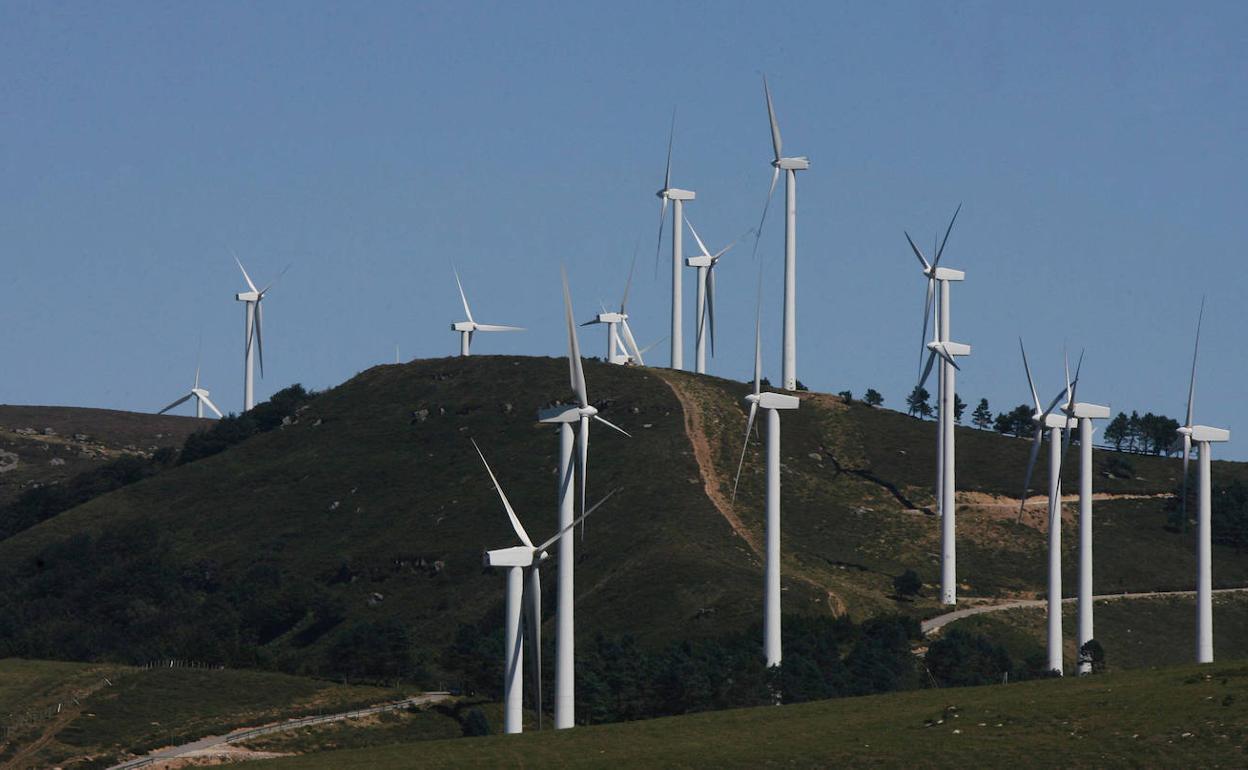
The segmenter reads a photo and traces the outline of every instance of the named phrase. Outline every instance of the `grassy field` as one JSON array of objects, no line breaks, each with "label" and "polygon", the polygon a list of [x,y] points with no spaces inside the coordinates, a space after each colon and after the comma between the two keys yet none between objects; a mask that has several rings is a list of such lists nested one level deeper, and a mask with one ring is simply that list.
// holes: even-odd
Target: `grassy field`
[{"label": "grassy field", "polygon": [[[75,767],[102,767],[117,758],[246,726],[290,717],[338,711],[398,699],[414,693],[383,688],[344,686],[328,682],[265,672],[171,668],[141,669],[118,666],[7,659],[0,661],[0,706],[15,729],[4,744],[3,757],[20,767],[42,767],[76,758]],[[19,721],[16,717],[26,712],[38,713],[36,718]],[[54,711],[57,702],[64,704],[59,715]]]},{"label": "grassy field", "polygon": [[1124,672],[1079,679],[1049,680],[1000,686],[912,692],[775,707],[708,713],[555,732],[444,741],[327,753],[277,760],[257,766],[276,770],[435,767],[667,767],[851,766],[966,767],[1244,766],[1248,736],[1248,664],[1235,663]]}]

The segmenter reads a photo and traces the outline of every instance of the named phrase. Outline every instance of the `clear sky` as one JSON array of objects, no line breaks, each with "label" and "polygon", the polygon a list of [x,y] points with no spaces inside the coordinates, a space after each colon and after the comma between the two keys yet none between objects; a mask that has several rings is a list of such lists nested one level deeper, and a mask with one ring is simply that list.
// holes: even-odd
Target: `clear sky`
[{"label": "clear sky", "polygon": [[[915,379],[924,282],[901,230],[928,245],[960,201],[965,205],[943,261],[968,273],[954,289],[953,338],[975,346],[957,383],[965,400],[1005,409],[1027,398],[1016,339],[1025,337],[1042,392],[1059,388],[1062,345],[1088,349],[1080,398],[1122,409],[1182,415],[1198,302],[1208,296],[1196,405],[1197,421],[1237,429],[1248,427],[1243,345],[1248,237],[1248,3],[684,3],[0,3],[0,238],[5,278],[0,293],[0,402],[156,410],[190,388],[201,338],[204,383],[224,410],[241,408],[243,310],[232,294],[244,287],[227,249],[236,249],[259,284],[293,265],[265,302],[266,377],[257,387],[260,397],[295,381],[323,389],[379,362],[453,354],[458,343],[448,324],[462,318],[450,264],[457,263],[478,321],[527,326],[525,334],[479,335],[475,352],[564,355],[558,265],[567,262],[578,316],[618,300],[635,245],[641,252],[630,312],[641,344],[667,335],[670,266],[655,272],[654,249],[668,122],[678,108],[673,183],[699,193],[687,212],[714,249],[756,223],[770,177],[770,142],[759,73],[771,80],[787,154],[808,154],[813,168],[799,175],[798,377],[815,390],[878,389],[897,407]],[[744,380],[749,375],[756,275],[748,244],[729,253],[719,267],[720,339],[711,372]],[[763,238],[765,367],[778,381],[783,227],[774,207]],[[692,273],[685,275],[687,362],[692,362]],[[581,337],[586,354],[602,354],[605,332],[592,326]],[[1238,434],[1221,456],[1248,457],[1248,435]],[[668,360],[665,343],[648,355],[655,364]]]}]

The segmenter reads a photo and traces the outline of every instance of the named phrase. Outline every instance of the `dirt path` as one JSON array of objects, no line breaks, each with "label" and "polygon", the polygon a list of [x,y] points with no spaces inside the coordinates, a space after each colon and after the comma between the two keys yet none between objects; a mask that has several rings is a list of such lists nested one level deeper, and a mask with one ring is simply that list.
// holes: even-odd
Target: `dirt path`
[{"label": "dirt path", "polygon": [[42,730],[38,738],[22,747],[5,763],[3,767],[29,767],[32,759],[83,711],[80,701],[84,700],[111,682],[101,675],[98,681],[84,690],[73,692],[69,697],[75,701],[74,705],[66,704],[59,714]]},{"label": "dirt path", "polygon": [[[1020,499],[1007,496],[1001,496],[978,492],[957,492],[959,507],[983,508],[999,508],[1018,509]],[[1106,501],[1152,499],[1171,499],[1177,496],[1171,493],[1154,493],[1150,494],[1134,493],[1094,493],[1092,497],[1093,501]],[[1048,494],[1029,496],[1023,506],[1024,508],[1043,507],[1048,508]],[[1080,498],[1077,493],[1061,495],[1061,502],[1065,504],[1078,503]]]},{"label": "dirt path", "polygon": [[693,449],[705,492],[720,514],[729,524],[737,535],[743,539],[760,560],[764,559],[764,549],[759,534],[748,528],[736,513],[730,500],[726,498],[722,491],[727,482],[715,468],[708,439],[702,421],[702,416],[692,396],[677,381],[661,374],[660,378],[670,387],[682,407],[686,435]]},{"label": "dirt path", "polygon": [[[1013,600],[996,603],[985,603],[967,607],[940,615],[921,622],[921,629],[924,636],[929,636],[951,623],[975,615],[1024,608],[1044,607],[1047,603],[1047,599],[1032,599],[1028,600]],[[1196,592],[1192,589],[1182,591],[1123,593],[1115,594],[1093,595],[1094,602],[1188,596],[1194,596]],[[1248,587],[1213,589],[1212,594],[1220,594],[1248,592]],[[1077,597],[1062,598],[1062,604],[1076,603]],[[987,602],[991,600],[972,598],[965,600],[971,602],[980,601]]]}]

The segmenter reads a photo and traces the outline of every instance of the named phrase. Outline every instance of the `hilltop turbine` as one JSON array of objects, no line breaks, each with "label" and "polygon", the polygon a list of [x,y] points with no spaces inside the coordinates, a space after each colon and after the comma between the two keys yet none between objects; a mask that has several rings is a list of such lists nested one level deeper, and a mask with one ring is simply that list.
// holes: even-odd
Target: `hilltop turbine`
[{"label": "hilltop turbine", "polygon": [[1213,632],[1211,572],[1211,444],[1230,440],[1230,430],[1193,424],[1194,390],[1198,350],[1204,303],[1202,298],[1193,355],[1185,422],[1177,431],[1182,441],[1183,461],[1182,513],[1186,521],[1187,476],[1192,443],[1196,444],[1198,451],[1198,503],[1197,550],[1197,639],[1196,662],[1201,663],[1213,663]]},{"label": "hilltop turbine", "polygon": [[763,79],[774,153],[772,181],[756,234],[755,254],[761,237],[763,225],[781,170],[786,174],[786,206],[783,335],[782,386],[785,390],[795,390],[797,381],[796,368],[795,270],[796,256],[796,172],[810,168],[810,161],[806,156],[788,157],[782,156],[782,139],[765,75]]},{"label": "hilltop turbine", "polygon": [[244,374],[244,411],[250,411],[254,405],[253,375],[254,371],[253,356],[253,338],[258,353],[261,377],[264,372],[262,336],[263,315],[262,310],[262,302],[267,293],[286,271],[287,268],[272,282],[262,290],[258,290],[236,255],[235,259],[250,290],[236,294],[236,300],[245,303],[245,351]]},{"label": "hilltop turbine", "polygon": [[[937,499],[942,531],[941,588],[941,603],[948,605],[956,604],[956,541],[955,422],[956,372],[959,368],[954,356],[969,356],[971,346],[950,341],[950,282],[965,280],[963,271],[938,266],[960,208],[959,204],[933,260],[930,264],[906,232],[905,236],[927,279],[926,296],[921,339],[928,351],[926,364],[920,377],[918,387],[923,386],[937,357],[941,359],[938,374],[938,406]],[[927,343],[927,324],[934,315],[933,339]]]},{"label": "hilltop turbine", "polygon": [[762,366],[760,312],[756,312],[756,336],[753,392],[744,398],[750,405],[743,447],[734,484],[733,499],[735,498],[745,455],[757,410],[762,407],[767,413],[766,510],[766,539],[764,581],[764,653],[767,667],[779,666],[782,658],[780,598],[780,411],[796,409],[801,405],[799,399],[791,395],[760,391],[761,371]]},{"label": "hilltop turbine", "polygon": [[[474,439],[473,445],[483,462],[516,534],[522,545],[486,551],[483,557],[484,567],[507,567],[507,588],[505,610],[504,686],[504,732],[510,734],[522,732],[522,684],[521,672],[524,666],[524,638],[521,634],[521,617],[523,613],[529,643],[533,648],[530,670],[539,727],[542,714],[540,665],[541,592],[539,565],[548,555],[545,549],[563,538],[572,528],[610,498],[613,491],[574,521],[538,546],[534,546]],[[527,591],[528,601],[524,601]]]},{"label": "hilltop turbine", "polygon": [[[1075,401],[1083,357],[1081,353],[1073,381],[1066,361],[1066,378],[1068,399],[1062,410],[1070,420],[1077,421],[1079,431],[1080,453],[1079,504],[1079,566],[1077,648],[1080,652],[1078,656],[1078,674],[1083,675],[1091,673],[1093,663],[1082,654],[1083,646],[1094,637],[1093,622],[1092,507],[1092,482],[1093,468],[1092,451],[1093,419],[1107,419],[1110,415],[1109,407]],[[1071,440],[1072,427],[1068,424],[1063,451],[1063,462]]]},{"label": "hilltop turbine", "polygon": [[[638,347],[628,324],[628,315],[626,311],[626,305],[629,294],[636,261],[635,252],[618,312],[610,312],[605,309],[590,320],[580,325],[604,324],[607,328],[607,362],[620,365],[631,363],[643,365],[642,352]],[[622,347],[624,353],[619,352]]]},{"label": "hilltop turbine", "polygon": [[1027,496],[1031,478],[1045,430],[1049,431],[1050,450],[1049,461],[1050,478],[1048,499],[1049,549],[1049,563],[1047,609],[1047,652],[1049,669],[1059,675],[1063,673],[1061,594],[1061,491],[1062,433],[1070,427],[1071,420],[1063,414],[1055,414],[1054,410],[1067,392],[1063,389],[1046,408],[1042,408],[1030,371],[1022,341],[1020,338],[1020,349],[1035,410],[1032,416],[1035,432],[1026,473],[1019,515],[1020,521]]},{"label": "hilltop turbine", "polygon": [[466,321],[451,323],[452,330],[460,333],[460,356],[469,356],[472,336],[475,332],[497,332],[524,331],[522,327],[477,323],[473,318],[457,271],[453,268],[462,303],[467,317]]},{"label": "hilltop turbine", "polygon": [[674,135],[675,113],[674,111],[669,135],[669,143],[663,188],[655,194],[662,200],[656,254],[656,270],[661,247],[662,237],[668,202],[672,202],[673,214],[672,237],[672,286],[671,331],[670,337],[671,347],[670,367],[674,369],[683,369],[682,302],[682,279],[681,272],[683,221],[683,204],[696,198],[696,192],[671,187],[671,160]]},{"label": "hilltop turbine", "polygon": [[707,248],[690,221],[686,219],[686,224],[689,228],[701,252],[700,256],[685,258],[685,265],[697,269],[696,315],[697,320],[695,342],[695,371],[700,374],[706,373],[706,345],[708,326],[711,353],[714,357],[715,337],[715,268],[721,257],[735,245],[736,240],[712,255]]},{"label": "hilltop turbine", "polygon": [[[573,523],[575,501],[574,484],[574,468],[579,468],[581,509],[584,517],[588,458],[589,426],[592,418],[628,436],[627,432],[598,415],[598,410],[589,403],[565,269],[562,274],[566,324],[568,336],[570,384],[579,402],[573,405],[559,405],[538,410],[539,422],[559,425],[560,435],[559,499],[559,519],[561,532]],[[559,547],[559,568],[556,625],[555,725],[558,730],[574,726],[575,702],[574,671],[574,538],[562,538]],[[574,464],[572,423],[578,423],[577,442],[579,451]]]},{"label": "hilltop turbine", "polygon": [[192,398],[196,398],[196,417],[203,418],[203,410],[205,405],[220,418],[224,416],[209,397],[209,391],[200,387],[200,369],[197,365],[193,387],[187,394],[160,410],[157,414],[164,414]]}]

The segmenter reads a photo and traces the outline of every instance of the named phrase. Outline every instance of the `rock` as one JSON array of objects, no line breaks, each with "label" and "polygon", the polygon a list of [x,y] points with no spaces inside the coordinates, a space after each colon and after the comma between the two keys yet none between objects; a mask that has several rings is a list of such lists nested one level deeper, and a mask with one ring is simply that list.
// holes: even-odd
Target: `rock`
[{"label": "rock", "polygon": [[73,433],[73,439],[78,442],[84,443],[90,441],[90,436],[86,434],[82,433]]},{"label": "rock", "polygon": [[283,427],[288,426],[293,424],[298,421],[294,419],[288,415],[282,418],[281,424]]},{"label": "rock", "polygon": [[17,468],[19,463],[19,457],[16,453],[0,450],[0,473],[5,473],[13,470]]},{"label": "rock", "polygon": [[415,423],[419,422],[422,423],[426,421],[429,415],[429,409],[423,409],[416,410],[411,413],[411,422]]},{"label": "rock", "polygon": [[61,466],[65,465],[65,460],[59,457],[53,457],[49,462],[50,465],[55,466]]},{"label": "rock", "polygon": [[502,410],[504,414],[511,414],[513,410],[513,405],[509,402],[505,402],[502,406]]},{"label": "rock", "polygon": [[819,462],[823,462],[823,458],[822,455],[816,452],[808,453],[808,457],[814,460]]},{"label": "rock", "polygon": [[313,423],[313,426],[320,426],[323,422],[321,418],[317,418]]},{"label": "rock", "polygon": [[434,574],[440,573],[445,567],[445,562],[441,560],[435,560],[432,565]]},{"label": "rock", "polygon": [[639,407],[635,406],[631,406],[629,410],[631,414],[635,415],[640,414],[641,411]]},{"label": "rock", "polygon": [[45,427],[42,432],[44,436],[56,436],[57,434],[55,430],[49,427]]},{"label": "rock", "polygon": [[20,435],[34,435],[38,432],[31,428],[19,428],[14,430],[14,432]]},{"label": "rock", "polygon": [[372,592],[367,600],[368,606],[376,606],[381,603],[384,599],[384,595],[377,592]]},{"label": "rock", "polygon": [[333,511],[338,509],[340,505],[340,501],[334,500],[329,507],[329,511]]},{"label": "rock", "polygon": [[653,427],[653,423],[646,423],[641,426],[645,429],[649,429]]}]

